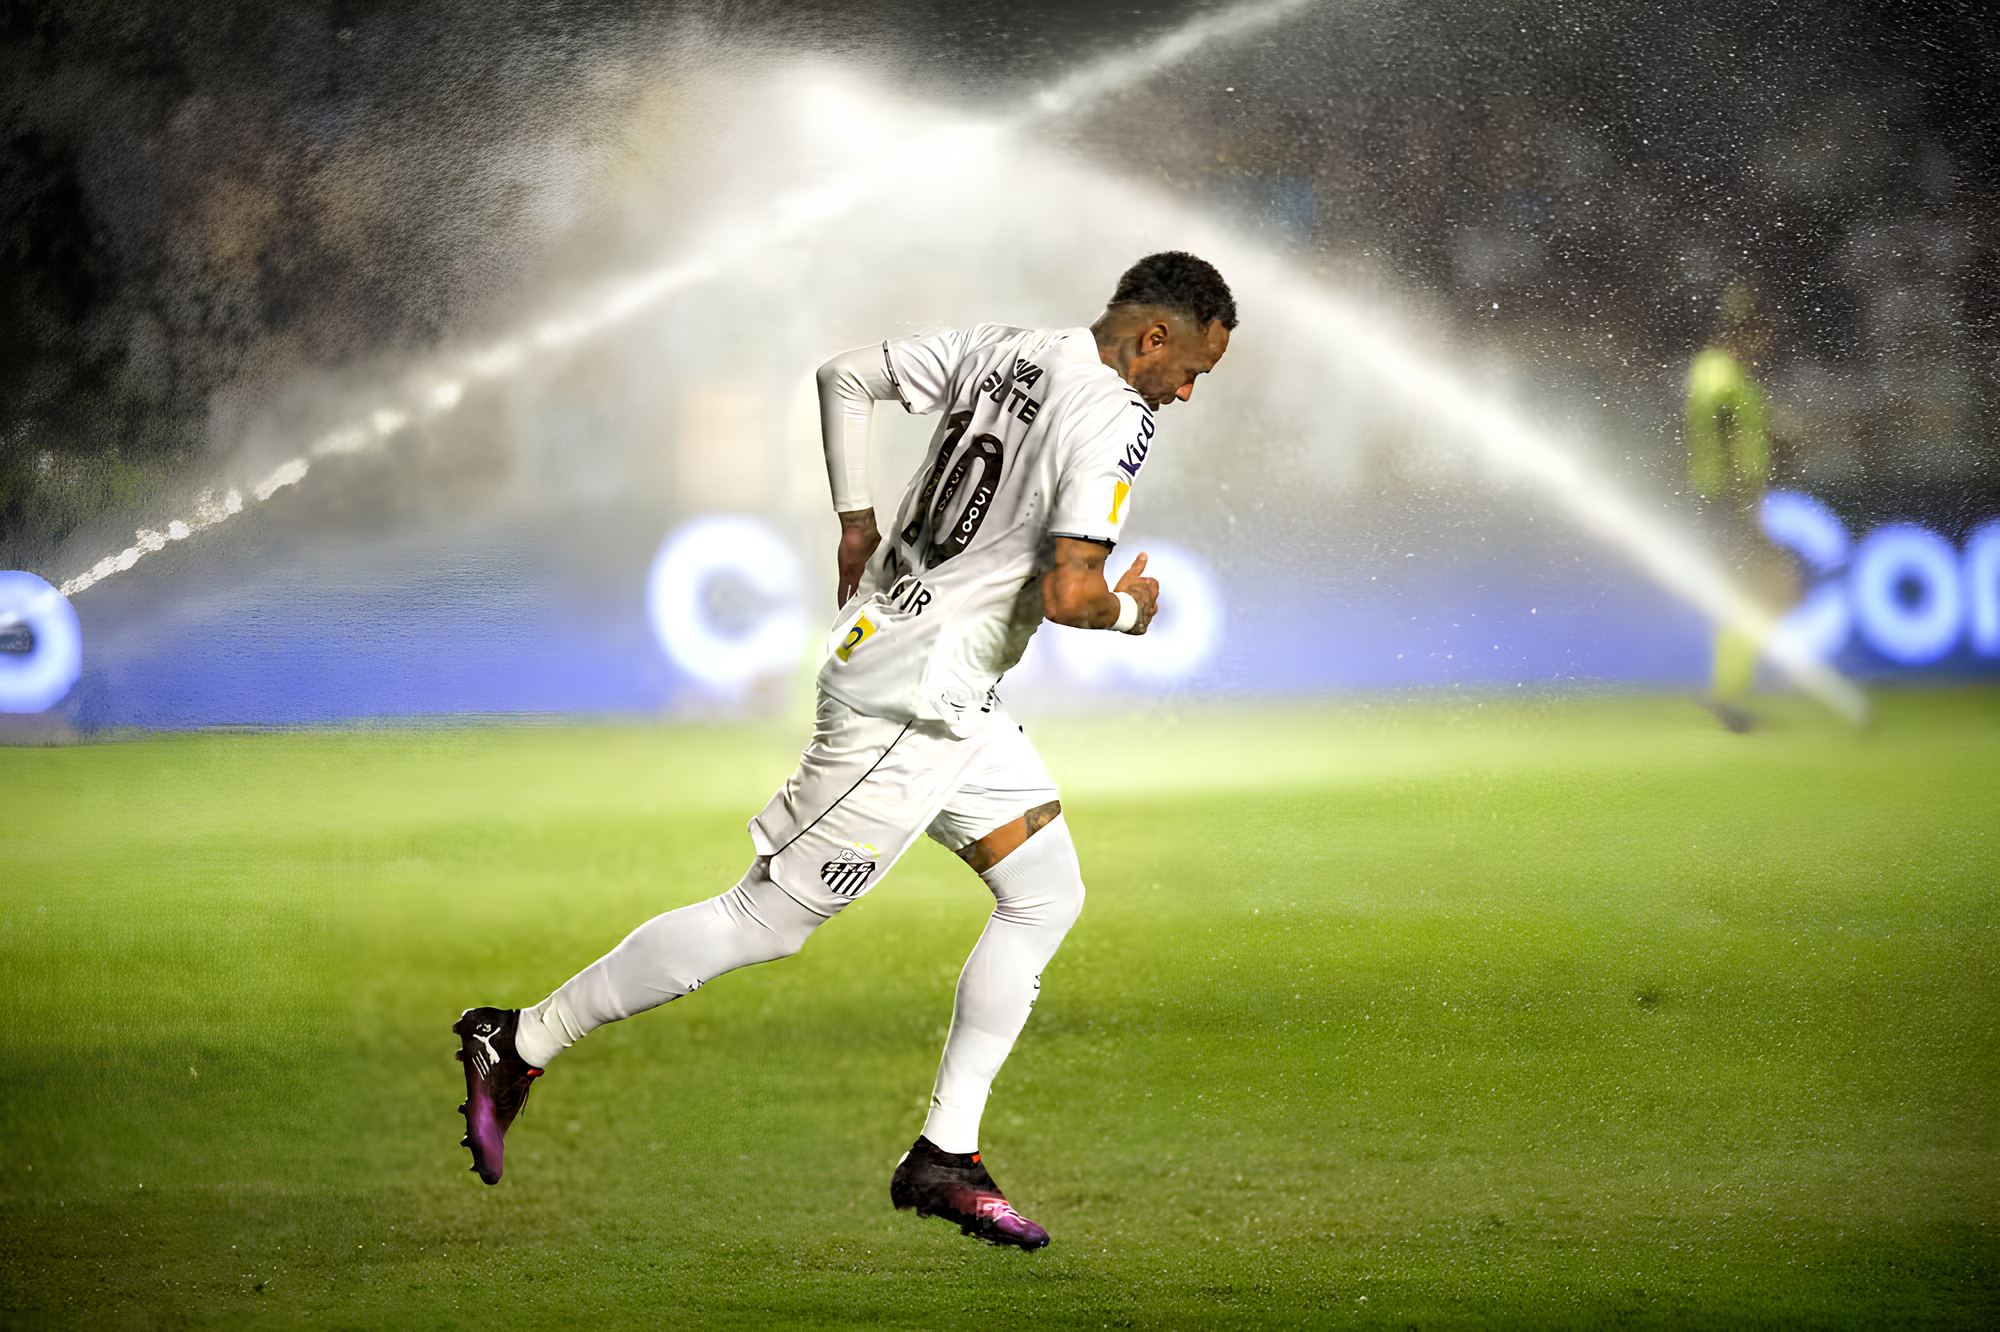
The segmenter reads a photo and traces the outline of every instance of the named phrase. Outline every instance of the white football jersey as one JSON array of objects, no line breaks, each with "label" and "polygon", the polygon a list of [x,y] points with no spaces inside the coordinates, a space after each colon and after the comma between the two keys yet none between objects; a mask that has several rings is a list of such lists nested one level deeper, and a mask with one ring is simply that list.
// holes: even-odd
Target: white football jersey
[{"label": "white football jersey", "polygon": [[1053,537],[1066,535],[1114,545],[1129,509],[1129,494],[1148,456],[1155,428],[1153,415],[1137,392],[1101,360],[1089,329],[1027,330],[991,324],[884,343],[886,368],[908,412],[943,414],[924,462],[908,485],[895,517],[829,637],[819,680],[825,692],[860,712],[887,718],[939,720],[962,732],[993,707],[992,687],[1018,660],[1044,616],[1039,577],[1053,566]]}]

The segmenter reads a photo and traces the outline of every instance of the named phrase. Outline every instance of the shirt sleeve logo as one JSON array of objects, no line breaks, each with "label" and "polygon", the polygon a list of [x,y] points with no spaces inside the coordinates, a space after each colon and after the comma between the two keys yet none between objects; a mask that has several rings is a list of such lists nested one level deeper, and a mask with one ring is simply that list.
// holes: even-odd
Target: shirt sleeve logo
[{"label": "shirt sleeve logo", "polygon": [[1155,432],[1155,426],[1150,412],[1141,415],[1137,436],[1133,442],[1126,445],[1123,454],[1115,465],[1127,475],[1128,482],[1135,481],[1148,456],[1151,441]]},{"label": "shirt sleeve logo", "polygon": [[877,630],[870,620],[864,616],[857,619],[854,625],[849,628],[840,645],[835,650],[835,656],[843,663],[848,661],[853,650]]},{"label": "shirt sleeve logo", "polygon": [[1130,492],[1132,486],[1129,482],[1121,480],[1114,483],[1114,495],[1107,521],[1114,525],[1120,523],[1120,512],[1124,503]]}]

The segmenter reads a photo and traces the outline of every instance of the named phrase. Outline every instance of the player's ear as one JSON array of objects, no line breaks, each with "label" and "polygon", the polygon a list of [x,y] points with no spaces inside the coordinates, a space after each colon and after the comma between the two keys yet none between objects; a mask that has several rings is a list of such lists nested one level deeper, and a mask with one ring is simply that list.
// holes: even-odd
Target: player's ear
[{"label": "player's ear", "polygon": [[1153,352],[1168,345],[1172,340],[1172,331],[1164,321],[1155,321],[1148,326],[1141,335],[1140,344],[1143,352]]}]

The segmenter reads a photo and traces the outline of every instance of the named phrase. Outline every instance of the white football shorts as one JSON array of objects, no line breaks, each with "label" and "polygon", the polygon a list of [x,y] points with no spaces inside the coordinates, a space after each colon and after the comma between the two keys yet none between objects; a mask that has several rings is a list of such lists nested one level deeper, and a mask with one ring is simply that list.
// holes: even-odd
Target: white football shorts
[{"label": "white football shorts", "polygon": [[795,773],[748,826],[758,855],[771,857],[770,877],[802,904],[829,917],[875,886],[922,832],[955,852],[1038,806],[1058,799],[1058,793],[1040,758],[1017,725],[997,708],[961,739],[939,721],[900,722],[864,715],[823,693],[819,697],[814,733]]}]

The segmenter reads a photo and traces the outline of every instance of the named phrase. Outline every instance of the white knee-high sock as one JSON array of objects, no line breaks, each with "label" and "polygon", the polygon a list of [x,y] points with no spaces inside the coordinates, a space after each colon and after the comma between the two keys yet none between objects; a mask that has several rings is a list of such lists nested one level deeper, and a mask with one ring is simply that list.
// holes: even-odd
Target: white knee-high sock
[{"label": "white knee-high sock", "polygon": [[996,907],[959,978],[952,1024],[940,1066],[923,1135],[945,1152],[968,1153],[978,1150],[979,1124],[991,1085],[1026,1020],[1039,991],[1040,977],[1081,910],[1085,893],[1074,845],[1060,815],[982,876],[996,898]]},{"label": "white knee-high sock", "polygon": [[630,933],[615,949],[573,977],[537,1006],[522,1011],[516,1039],[521,1058],[540,1068],[592,1029],[682,997],[717,976],[737,968],[794,954],[825,917],[801,905],[768,877],[768,858],[759,857],[741,881],[722,895],[654,917]]}]

